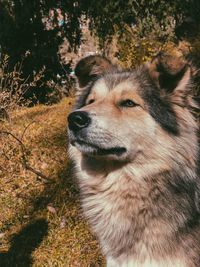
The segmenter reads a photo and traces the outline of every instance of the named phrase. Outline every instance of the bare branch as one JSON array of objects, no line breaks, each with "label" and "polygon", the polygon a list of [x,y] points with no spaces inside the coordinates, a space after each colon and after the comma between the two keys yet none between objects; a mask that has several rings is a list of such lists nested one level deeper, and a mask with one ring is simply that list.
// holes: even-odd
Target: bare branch
[{"label": "bare branch", "polygon": [[[8,135],[10,136],[18,142],[20,146],[22,154],[22,165],[26,170],[30,171],[40,177],[44,180],[49,182],[53,182],[51,178],[47,176],[40,172],[41,171],[36,170],[30,166],[26,157],[26,148],[22,141],[21,139],[20,141],[20,139],[10,132],[6,131],[0,131],[0,134]],[[22,135],[22,139],[25,133],[25,132],[27,129],[32,123],[28,125],[25,129]]]},{"label": "bare branch", "polygon": [[35,121],[33,121],[29,123],[25,128],[23,132],[21,137],[21,141],[23,141],[23,138],[27,130],[31,125],[35,123]]}]

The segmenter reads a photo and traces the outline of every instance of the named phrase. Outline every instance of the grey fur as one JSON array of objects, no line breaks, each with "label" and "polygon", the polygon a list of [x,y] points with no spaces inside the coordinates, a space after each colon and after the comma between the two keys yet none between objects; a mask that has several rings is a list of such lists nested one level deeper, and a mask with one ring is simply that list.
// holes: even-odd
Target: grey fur
[{"label": "grey fur", "polygon": [[[165,110],[168,102],[167,110],[171,115],[166,118],[172,121],[173,125],[177,124],[178,132],[171,132],[161,124],[166,123],[165,114],[159,115],[150,111],[157,108],[150,102],[154,100],[145,98],[145,93],[151,86],[150,97],[158,89],[156,85],[146,73],[146,68],[141,68],[135,72],[112,72],[105,74],[96,82],[91,83],[80,91],[80,97],[78,97],[78,110],[88,112],[92,122],[90,126],[78,133],[69,130],[69,138],[73,145],[69,150],[70,155],[75,164],[80,187],[82,204],[84,213],[90,224],[93,231],[98,238],[109,267],[200,267],[200,261],[199,188],[200,183],[197,171],[198,150],[197,125],[190,111],[189,102],[189,95],[188,90],[191,81],[190,72],[186,70],[180,78],[173,93],[159,93],[159,98]],[[107,87],[108,91],[107,95],[112,95],[112,89],[123,93],[123,86],[132,86],[138,95],[144,102],[143,111],[136,107],[136,113],[144,115],[144,121],[138,119],[135,114],[134,120],[129,114],[128,124],[123,120],[117,119],[118,109],[115,114],[107,114],[103,109],[107,104],[106,99],[97,101],[93,104],[85,106],[85,101],[92,91],[98,89],[98,86]],[[98,155],[98,150],[85,150],[84,146],[76,144],[77,138],[103,149],[122,145],[127,150],[123,155]],[[183,93],[185,99],[183,104]],[[148,127],[152,127],[151,132]]]}]

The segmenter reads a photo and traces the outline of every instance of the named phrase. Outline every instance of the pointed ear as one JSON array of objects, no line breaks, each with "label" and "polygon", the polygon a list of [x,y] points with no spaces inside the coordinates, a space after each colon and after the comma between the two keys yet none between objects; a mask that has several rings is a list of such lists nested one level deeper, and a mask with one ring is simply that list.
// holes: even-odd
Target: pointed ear
[{"label": "pointed ear", "polygon": [[113,68],[113,66],[110,61],[106,58],[99,55],[94,55],[83,58],[79,61],[76,66],[74,71],[79,83],[79,87],[81,88],[87,86],[88,83],[105,72],[108,71]]},{"label": "pointed ear", "polygon": [[151,62],[147,64],[148,71],[151,79],[161,91],[161,95],[170,95],[172,102],[182,105],[184,105],[187,98],[191,90],[192,80],[192,67],[185,61],[182,58],[174,57],[164,54],[160,54],[154,58]]}]

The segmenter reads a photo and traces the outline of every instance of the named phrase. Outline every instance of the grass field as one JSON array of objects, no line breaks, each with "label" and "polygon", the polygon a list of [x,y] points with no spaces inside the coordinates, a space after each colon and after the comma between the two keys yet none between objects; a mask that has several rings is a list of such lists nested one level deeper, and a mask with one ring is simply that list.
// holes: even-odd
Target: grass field
[{"label": "grass field", "polygon": [[[73,267],[104,266],[104,260],[100,253],[96,240],[91,234],[87,225],[82,216],[79,200],[77,185],[72,173],[72,165],[69,161],[67,155],[67,148],[66,117],[71,108],[73,100],[69,98],[56,105],[52,106],[38,106],[31,108],[26,108],[13,112],[10,123],[0,122],[0,225],[0,266],[4,267],[9,266],[17,266],[21,267],[26,266]],[[31,168],[25,169],[25,163]],[[33,172],[34,171],[38,172],[38,175]]]}]

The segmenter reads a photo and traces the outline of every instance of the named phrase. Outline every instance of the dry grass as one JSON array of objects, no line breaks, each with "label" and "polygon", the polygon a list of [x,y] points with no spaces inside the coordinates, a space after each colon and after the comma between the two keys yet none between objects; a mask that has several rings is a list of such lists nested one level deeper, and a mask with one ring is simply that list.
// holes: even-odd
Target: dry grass
[{"label": "dry grass", "polygon": [[0,266],[28,266],[71,267],[104,266],[104,262],[99,252],[98,245],[94,238],[90,233],[81,213],[77,186],[71,171],[72,167],[67,157],[67,148],[66,117],[71,108],[72,99],[67,98],[59,104],[52,106],[38,106],[27,109],[22,109],[12,114],[12,118],[10,123],[0,123],[0,131],[9,131],[22,141],[26,148],[26,156],[30,166],[44,174],[50,180],[46,180],[23,168],[22,153],[19,142],[12,137],[4,134],[0,134],[0,249]]}]

